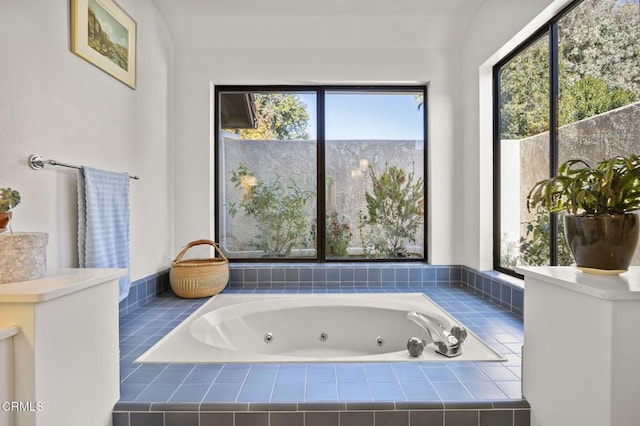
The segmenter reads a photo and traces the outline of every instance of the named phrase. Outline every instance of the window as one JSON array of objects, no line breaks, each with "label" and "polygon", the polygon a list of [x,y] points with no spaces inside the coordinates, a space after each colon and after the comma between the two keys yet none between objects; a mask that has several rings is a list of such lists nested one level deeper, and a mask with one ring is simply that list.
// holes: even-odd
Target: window
[{"label": "window", "polygon": [[421,87],[240,87],[219,86],[215,91],[216,130],[216,234],[225,255],[232,259],[263,260],[424,260],[425,256],[425,121],[426,89]]},{"label": "window", "polygon": [[[639,154],[638,139],[640,135],[640,33],[638,0],[583,0],[572,4],[510,55],[494,67],[495,107],[494,143],[495,177],[494,268],[515,275],[514,268],[523,265],[569,265],[573,260],[565,241],[560,218],[540,211],[527,211],[526,196],[535,183],[554,174],[559,164],[573,158],[585,159],[591,165],[611,156]],[[640,266],[640,252],[632,263]]]}]

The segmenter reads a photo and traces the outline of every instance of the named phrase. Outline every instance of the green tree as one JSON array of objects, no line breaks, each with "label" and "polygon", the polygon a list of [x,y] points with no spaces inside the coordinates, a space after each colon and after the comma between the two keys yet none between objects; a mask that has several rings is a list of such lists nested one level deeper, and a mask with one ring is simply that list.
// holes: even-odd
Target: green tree
[{"label": "green tree", "polygon": [[585,119],[614,109],[628,104],[634,101],[635,97],[633,93],[620,89],[613,89],[608,86],[606,82],[602,79],[587,76],[571,85],[567,88],[560,98],[560,108],[559,123],[561,126]]},{"label": "green tree", "polygon": [[[559,104],[559,124],[564,125],[629,104],[640,99],[640,13],[639,0],[585,0],[559,20],[559,82],[561,90]],[[544,36],[501,68],[500,83],[501,137],[505,139],[519,139],[548,131],[549,101],[549,60],[548,37]]]},{"label": "green tree", "polygon": [[512,60],[501,69],[500,80],[501,135],[503,139],[518,139],[544,132],[549,129],[548,119],[549,115],[549,59],[548,37],[543,37]]},{"label": "green tree", "polygon": [[302,140],[309,139],[309,120],[310,118],[305,106],[295,94],[271,93],[255,93],[254,97],[257,115],[258,128],[252,129],[244,129],[240,130],[240,138],[250,140]]},{"label": "green tree", "polygon": [[585,0],[560,20],[559,33],[561,52],[561,61],[568,76],[567,84],[573,84],[587,76],[599,78],[605,81],[610,90],[618,89],[637,94],[640,92],[640,11],[639,0]]},{"label": "green tree", "polygon": [[631,103],[640,99],[640,14],[639,0],[586,0],[560,20],[559,27],[560,59],[560,75],[559,124],[564,125],[594,116]]}]

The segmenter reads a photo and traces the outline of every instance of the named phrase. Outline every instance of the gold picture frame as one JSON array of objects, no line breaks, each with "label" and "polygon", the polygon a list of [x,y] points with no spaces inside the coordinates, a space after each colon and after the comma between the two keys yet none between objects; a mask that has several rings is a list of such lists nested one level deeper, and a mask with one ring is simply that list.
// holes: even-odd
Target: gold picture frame
[{"label": "gold picture frame", "polygon": [[71,0],[71,51],[82,58],[134,89],[136,88],[136,22],[118,5],[112,0]]}]

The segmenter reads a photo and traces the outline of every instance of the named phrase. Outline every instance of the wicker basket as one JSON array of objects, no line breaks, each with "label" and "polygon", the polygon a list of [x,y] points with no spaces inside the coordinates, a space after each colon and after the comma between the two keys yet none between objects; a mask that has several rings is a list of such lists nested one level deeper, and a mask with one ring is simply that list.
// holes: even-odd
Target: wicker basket
[{"label": "wicker basket", "polygon": [[[200,298],[214,295],[222,291],[228,283],[229,277],[228,261],[222,252],[214,242],[210,240],[198,240],[189,243],[178,255],[172,263],[170,274],[170,283],[173,290],[176,295],[183,298]],[[207,244],[214,247],[220,258],[198,259],[193,259],[181,260],[183,256],[192,246]]]}]

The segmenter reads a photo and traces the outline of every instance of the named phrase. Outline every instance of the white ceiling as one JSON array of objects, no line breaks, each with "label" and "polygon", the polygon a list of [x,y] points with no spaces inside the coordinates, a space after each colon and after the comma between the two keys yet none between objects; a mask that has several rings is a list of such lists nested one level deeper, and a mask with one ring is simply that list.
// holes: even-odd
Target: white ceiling
[{"label": "white ceiling", "polygon": [[472,17],[485,0],[152,0],[165,18],[176,47],[181,48],[281,49],[286,48],[368,48],[391,49],[437,48],[458,46],[462,43]]},{"label": "white ceiling", "polygon": [[176,48],[233,49],[405,49],[448,48],[459,46],[463,43],[471,19],[485,0],[153,0],[165,19]]},{"label": "white ceiling", "polygon": [[472,15],[485,0],[153,0],[166,18],[181,16],[309,16],[362,15],[395,16],[400,15],[451,16]]}]

